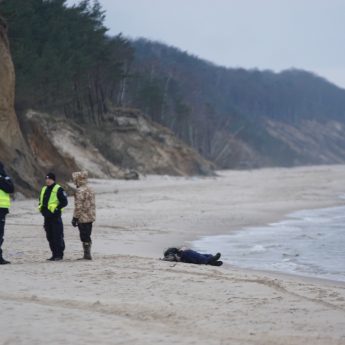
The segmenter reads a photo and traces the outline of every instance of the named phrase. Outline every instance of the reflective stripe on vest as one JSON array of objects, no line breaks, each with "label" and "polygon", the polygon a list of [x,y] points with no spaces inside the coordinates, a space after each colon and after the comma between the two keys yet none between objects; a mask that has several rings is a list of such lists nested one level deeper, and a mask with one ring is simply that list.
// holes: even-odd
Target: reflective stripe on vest
[{"label": "reflective stripe on vest", "polygon": [[[58,207],[60,202],[59,201],[57,197],[57,193],[59,189],[61,186],[57,184],[56,184],[52,190],[50,196],[47,207],[50,212],[53,213],[54,213],[55,209]],[[44,195],[47,189],[47,186],[44,186],[42,189],[40,196],[39,210],[41,211],[42,210],[43,202]],[[62,208],[61,211],[63,210]]]},{"label": "reflective stripe on vest", "polygon": [[11,203],[10,198],[10,194],[7,193],[2,190],[0,190],[0,208],[9,208]]}]

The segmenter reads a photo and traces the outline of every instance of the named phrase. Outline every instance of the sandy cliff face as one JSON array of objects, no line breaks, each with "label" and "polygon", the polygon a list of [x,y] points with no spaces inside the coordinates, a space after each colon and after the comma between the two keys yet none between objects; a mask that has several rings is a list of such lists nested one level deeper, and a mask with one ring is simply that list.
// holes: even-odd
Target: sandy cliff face
[{"label": "sandy cliff face", "polygon": [[304,163],[311,164],[345,164],[345,124],[342,122],[331,120],[321,122],[316,120],[302,120],[295,124],[289,124],[277,121],[267,119],[265,122],[268,133],[275,138],[289,147],[291,151],[295,153],[293,164],[300,165]]},{"label": "sandy cliff face", "polygon": [[95,143],[108,159],[118,166],[128,169],[134,169],[144,174],[163,174],[183,176],[194,175],[209,175],[213,173],[214,165],[205,159],[194,150],[175,137],[172,131],[158,124],[153,122],[139,111],[134,109],[122,108],[115,108],[107,115],[101,128],[97,129],[89,129]]},{"label": "sandy cliff face", "polygon": [[10,143],[13,145],[20,146],[21,138],[22,140],[18,121],[14,109],[14,101],[15,79],[14,67],[12,61],[9,49],[9,45],[6,33],[6,23],[0,18],[0,83],[1,87],[0,92],[0,139],[5,143]]},{"label": "sandy cliff face", "polygon": [[87,170],[92,177],[107,178],[129,178],[128,171],[134,170],[140,173],[147,174],[151,173],[177,175],[208,175],[212,173],[212,164],[205,160],[193,150],[181,142],[167,129],[152,122],[146,118],[138,111],[126,109],[119,109],[109,114],[103,125],[97,129],[93,127],[85,128],[63,118],[56,117],[30,110],[21,121],[26,140],[39,165],[55,172],[63,179],[69,179],[72,171],[81,170]]},{"label": "sandy cliff face", "polygon": [[38,169],[35,164],[34,159],[31,153],[28,149],[22,134],[14,108],[15,82],[15,75],[13,63],[11,57],[7,35],[7,28],[5,22],[0,18],[0,160],[3,161],[8,172],[16,182],[16,189],[27,194],[29,191],[38,187],[35,177],[38,173]]},{"label": "sandy cliff face", "polygon": [[56,117],[30,110],[21,121],[27,143],[35,157],[38,165],[44,167],[45,171],[54,171],[60,179],[66,180],[70,180],[72,171],[87,170],[91,177],[100,178],[122,178],[125,173],[124,171],[108,161],[90,141],[84,129],[76,124],[65,119]]},{"label": "sandy cliff face", "polygon": [[215,133],[213,139],[209,159],[216,163],[219,168],[227,169],[230,168],[252,168],[268,166],[290,166],[309,165],[332,164],[345,164],[345,126],[344,122],[333,120],[324,120],[326,121],[301,119],[293,123],[266,118],[262,118],[260,124],[260,128],[256,133],[252,128],[250,135],[242,137],[240,132],[238,136],[231,135],[227,129],[221,130]]}]

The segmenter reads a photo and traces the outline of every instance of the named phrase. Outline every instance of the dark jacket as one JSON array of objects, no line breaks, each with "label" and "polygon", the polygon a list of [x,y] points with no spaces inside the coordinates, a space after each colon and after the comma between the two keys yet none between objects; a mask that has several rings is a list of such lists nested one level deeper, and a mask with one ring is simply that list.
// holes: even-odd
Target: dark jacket
[{"label": "dark jacket", "polygon": [[180,258],[181,262],[187,263],[200,264],[209,264],[210,260],[213,256],[210,254],[202,254],[190,249],[186,249],[188,250],[180,250],[178,254]]},{"label": "dark jacket", "polygon": [[[0,189],[6,193],[8,193],[10,194],[14,192],[14,186],[9,176],[7,176],[6,172],[5,172],[3,164],[0,162]],[[0,217],[2,217],[8,213],[8,208],[0,208]]]},{"label": "dark jacket", "polygon": [[41,214],[46,218],[50,218],[57,217],[55,218],[61,217],[61,209],[67,206],[68,204],[67,196],[65,192],[62,187],[59,188],[57,193],[57,197],[59,201],[59,205],[55,211],[54,213],[50,212],[47,207],[48,203],[52,190],[55,186],[55,182],[53,185],[47,187],[43,198],[43,202],[41,210]]}]

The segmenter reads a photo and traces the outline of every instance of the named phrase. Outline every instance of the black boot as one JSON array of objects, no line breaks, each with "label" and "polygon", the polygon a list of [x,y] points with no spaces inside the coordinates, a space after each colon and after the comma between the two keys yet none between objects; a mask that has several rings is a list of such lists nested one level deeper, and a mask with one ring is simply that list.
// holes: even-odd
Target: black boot
[{"label": "black boot", "polygon": [[0,258],[0,265],[3,265],[10,264],[10,262],[2,258]]},{"label": "black boot", "polygon": [[47,259],[47,261],[61,261],[64,259],[61,257],[56,257],[52,256],[51,258]]},{"label": "black boot", "polygon": [[83,259],[88,260],[92,260],[91,253],[91,242],[83,242],[84,255]]},{"label": "black boot", "polygon": [[215,261],[213,262],[209,265],[215,266],[219,266],[223,265],[223,262],[221,261]]},{"label": "black boot", "polygon": [[218,261],[220,259],[221,255],[221,253],[217,253],[217,254],[210,258],[210,260],[208,262],[209,265],[214,265],[214,263]]}]

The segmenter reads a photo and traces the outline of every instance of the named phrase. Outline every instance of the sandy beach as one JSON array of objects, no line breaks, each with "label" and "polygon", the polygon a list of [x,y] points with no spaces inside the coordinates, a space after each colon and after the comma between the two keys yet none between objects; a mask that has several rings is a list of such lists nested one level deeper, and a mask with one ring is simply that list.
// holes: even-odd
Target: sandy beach
[{"label": "sandy beach", "polygon": [[239,269],[230,265],[218,267],[168,263],[158,260],[164,249],[170,246],[188,246],[191,241],[205,235],[222,234],[249,226],[257,226],[280,220],[289,213],[298,210],[343,205],[345,201],[338,197],[345,194],[345,166],[319,166],[312,167],[264,169],[248,171],[221,171],[217,177],[199,178],[180,178],[165,176],[147,176],[138,181],[92,180],[91,184],[97,194],[97,218],[93,234],[93,261],[89,262],[76,260],[82,255],[78,232],[71,225],[73,197],[64,213],[66,250],[64,262],[47,262],[50,252],[42,226],[43,220],[37,209],[37,200],[14,201],[7,223],[3,255],[13,264],[1,267],[0,302],[0,344],[129,344],[205,344],[320,345],[345,345],[345,285],[341,283],[258,271]]}]

